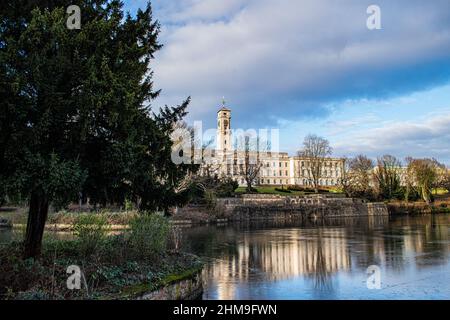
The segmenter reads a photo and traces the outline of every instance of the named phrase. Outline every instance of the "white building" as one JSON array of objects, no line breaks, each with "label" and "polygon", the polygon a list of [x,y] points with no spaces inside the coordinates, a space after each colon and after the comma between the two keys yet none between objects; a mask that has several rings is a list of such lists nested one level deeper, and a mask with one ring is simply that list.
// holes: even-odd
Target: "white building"
[{"label": "white building", "polygon": [[[257,160],[259,168],[256,185],[287,185],[312,186],[310,161],[306,158],[295,156],[290,156],[285,152],[273,152],[267,149],[258,151],[248,148],[242,148],[242,144],[238,147],[237,138],[231,128],[231,110],[227,108],[223,105],[217,113],[217,126],[216,149],[212,151],[213,160],[202,166],[202,174],[216,174],[222,177],[230,177],[237,181],[241,185],[245,185],[245,180],[242,174],[243,166],[245,166],[245,157],[249,156]],[[320,186],[328,187],[337,186],[342,175],[344,160],[339,158],[327,158],[323,160],[322,175],[319,181]],[[246,152],[243,150],[253,150]]]}]

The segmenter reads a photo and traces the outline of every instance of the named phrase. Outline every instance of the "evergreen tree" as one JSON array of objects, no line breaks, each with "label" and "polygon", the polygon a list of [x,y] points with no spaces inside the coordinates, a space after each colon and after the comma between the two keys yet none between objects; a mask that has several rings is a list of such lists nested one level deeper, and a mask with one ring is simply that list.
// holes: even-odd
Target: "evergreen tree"
[{"label": "evergreen tree", "polygon": [[[174,191],[176,185],[192,167],[188,165],[177,166],[172,163],[170,155],[172,144],[170,137],[174,124],[185,116],[189,99],[175,108],[165,107],[156,116],[151,109],[151,102],[160,92],[154,90],[149,65],[155,53],[162,46],[158,43],[159,23],[153,20],[150,3],[134,17],[123,13],[122,3],[118,0],[50,1],[20,1],[1,3],[0,50],[1,111],[0,116],[0,182],[27,197],[30,205],[25,241],[25,257],[33,257],[39,254],[49,205],[62,206],[77,197],[80,192],[94,204],[121,203],[126,198],[140,199],[142,209],[166,209],[182,200]],[[81,30],[69,30],[66,26],[67,15],[65,9],[73,3],[81,8]]]}]

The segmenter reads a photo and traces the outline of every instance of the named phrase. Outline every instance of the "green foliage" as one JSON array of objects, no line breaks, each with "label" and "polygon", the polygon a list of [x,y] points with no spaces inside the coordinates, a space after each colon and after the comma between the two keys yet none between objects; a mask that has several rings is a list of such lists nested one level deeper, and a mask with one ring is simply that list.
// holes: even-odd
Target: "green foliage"
[{"label": "green foliage", "polygon": [[137,259],[149,259],[157,257],[160,254],[166,249],[167,242],[169,238],[170,226],[168,219],[156,214],[147,214],[134,217],[129,224],[130,229],[127,234],[127,237],[133,257]]},{"label": "green foliage", "polygon": [[77,237],[80,247],[80,251],[84,254],[88,256],[97,253],[101,249],[105,242],[109,231],[109,227],[107,219],[104,216],[91,214],[83,214],[78,217],[75,222],[73,226],[74,233]]},{"label": "green foliage", "polygon": [[[202,265],[196,256],[180,253],[172,254],[168,252],[162,255],[157,259],[144,259],[136,260],[132,255],[126,256],[120,256],[129,252],[129,242],[123,236],[107,236],[103,247],[109,249],[107,253],[100,252],[94,256],[86,256],[80,249],[79,240],[44,239],[42,255],[39,259],[23,259],[21,249],[21,243],[15,242],[0,245],[0,264],[2,268],[0,275],[0,296],[4,299],[24,299],[28,300],[53,299],[81,299],[130,298],[149,291],[171,282],[187,278],[192,274],[201,270]],[[87,289],[83,280],[81,290],[69,290],[66,286],[67,275],[66,270],[68,265],[79,265],[86,279]],[[138,292],[127,288],[143,288]]]},{"label": "green foliage", "polygon": [[[126,198],[135,201],[140,198],[140,210],[163,210],[185,200],[176,191],[177,186],[194,167],[190,165],[176,165],[171,161],[172,143],[170,136],[176,123],[186,115],[189,98],[176,107],[165,107],[158,112],[151,111],[150,103],[160,92],[153,89],[152,73],[148,66],[161,46],[158,41],[159,23],[154,21],[150,4],[143,10],[138,10],[135,16],[125,15],[122,2],[114,0],[78,1],[83,17],[83,27],[79,30],[70,30],[65,26],[67,1],[58,0],[54,1],[38,0],[33,2],[11,1],[0,10],[2,25],[0,29],[0,100],[2,104],[0,115],[0,183],[12,190],[20,190],[23,198],[33,199],[35,206],[30,206],[30,227],[27,231],[27,254],[36,255],[39,251],[43,227],[50,203],[59,209],[76,198],[80,192],[94,204],[123,204]],[[0,189],[0,198],[5,198],[4,191]]]},{"label": "green foliage", "polygon": [[239,186],[238,182],[230,178],[226,178],[226,179],[220,181],[215,189],[215,194],[216,192],[217,197],[232,197],[234,194],[234,192]]},{"label": "green foliage", "polygon": [[125,199],[125,205],[124,203],[125,211],[130,211],[134,209],[134,207],[133,202],[129,199]]}]

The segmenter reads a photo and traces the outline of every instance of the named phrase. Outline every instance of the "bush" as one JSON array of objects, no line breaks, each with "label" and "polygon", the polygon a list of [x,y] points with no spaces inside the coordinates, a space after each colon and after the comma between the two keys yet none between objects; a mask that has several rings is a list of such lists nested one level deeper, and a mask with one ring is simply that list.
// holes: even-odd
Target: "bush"
[{"label": "bush", "polygon": [[238,182],[230,178],[223,179],[225,180],[220,181],[216,189],[216,193],[217,197],[232,197],[234,194],[234,192],[239,186]]},{"label": "bush", "polygon": [[294,185],[289,185],[287,189],[291,191],[295,191],[308,192],[314,192],[314,189],[313,188],[305,187]]},{"label": "bush", "polygon": [[135,217],[130,221],[128,235],[128,239],[132,252],[133,257],[139,259],[144,259],[153,258],[165,251],[169,236],[170,226],[167,218],[156,214],[149,214]]},{"label": "bush", "polygon": [[217,203],[217,198],[215,192],[212,190],[206,190],[204,193],[204,200],[208,209],[213,209],[216,207]]},{"label": "bush", "polygon": [[74,223],[73,227],[74,233],[78,238],[81,253],[88,256],[98,252],[100,248],[106,240],[108,233],[109,229],[109,225],[107,220],[104,216],[100,215],[90,214],[84,214],[77,217]]}]

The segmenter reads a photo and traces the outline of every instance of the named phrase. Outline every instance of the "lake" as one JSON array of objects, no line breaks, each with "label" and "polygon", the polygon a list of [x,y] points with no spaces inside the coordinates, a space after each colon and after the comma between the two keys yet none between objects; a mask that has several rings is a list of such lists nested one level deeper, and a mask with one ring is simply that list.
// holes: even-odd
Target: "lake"
[{"label": "lake", "polygon": [[[202,256],[206,262],[203,273],[204,283],[203,299],[371,299],[450,299],[450,240],[449,236],[450,218],[449,214],[408,217],[388,217],[344,218],[324,220],[253,222],[181,228],[183,250]],[[379,270],[379,289],[368,289],[368,276],[367,270],[370,265]],[[0,230],[0,242],[8,240],[16,233],[16,237],[21,238],[20,230]],[[64,239],[72,237],[71,233],[51,233],[52,237]]]},{"label": "lake", "polygon": [[[430,215],[414,217],[396,217],[344,218],[321,221],[283,222],[257,222],[183,228],[184,249],[205,258],[207,262],[203,273],[205,285],[203,299],[384,299],[450,299],[450,244],[449,237],[450,215]],[[379,270],[379,277],[370,274],[369,286],[378,288],[368,289],[368,266]]]}]

